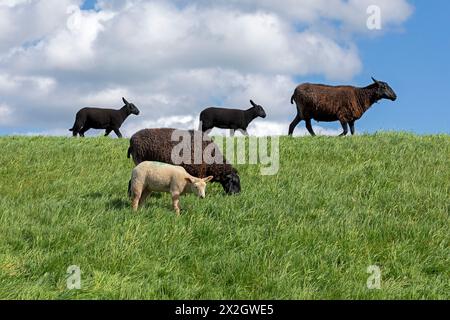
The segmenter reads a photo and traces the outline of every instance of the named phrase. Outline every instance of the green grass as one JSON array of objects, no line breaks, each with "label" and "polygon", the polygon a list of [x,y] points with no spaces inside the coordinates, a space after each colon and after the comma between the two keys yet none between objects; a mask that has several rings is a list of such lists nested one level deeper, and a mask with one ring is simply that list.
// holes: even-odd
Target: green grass
[{"label": "green grass", "polygon": [[[191,195],[182,198],[183,216],[177,219],[172,211],[169,195],[154,196],[138,214],[132,214],[126,192],[132,164],[125,156],[129,141],[104,138],[85,139],[5,137],[0,140],[0,299],[354,299],[450,299],[450,136],[419,136],[407,134],[384,133],[375,135],[341,138],[282,138],[280,171],[277,176],[260,176],[258,166],[238,165],[244,193],[234,197],[225,196],[220,185],[209,185],[205,201]],[[66,270],[71,265],[79,265],[82,271],[82,290],[66,290]],[[378,265],[382,271],[381,290],[368,290],[366,284],[369,265]]]}]

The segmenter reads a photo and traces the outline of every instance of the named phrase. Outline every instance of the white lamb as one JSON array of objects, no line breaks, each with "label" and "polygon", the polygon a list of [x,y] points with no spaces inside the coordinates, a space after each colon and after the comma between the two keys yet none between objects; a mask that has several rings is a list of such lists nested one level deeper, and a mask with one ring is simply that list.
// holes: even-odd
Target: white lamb
[{"label": "white lamb", "polygon": [[148,196],[153,192],[170,192],[172,196],[173,207],[177,214],[180,215],[179,199],[181,195],[188,193],[193,193],[202,198],[205,198],[206,183],[212,180],[212,176],[202,179],[191,176],[183,167],[171,165],[163,163],[146,161],[141,163],[133,169],[131,180],[129,184],[129,194],[132,201],[132,207],[135,212],[142,206]]}]

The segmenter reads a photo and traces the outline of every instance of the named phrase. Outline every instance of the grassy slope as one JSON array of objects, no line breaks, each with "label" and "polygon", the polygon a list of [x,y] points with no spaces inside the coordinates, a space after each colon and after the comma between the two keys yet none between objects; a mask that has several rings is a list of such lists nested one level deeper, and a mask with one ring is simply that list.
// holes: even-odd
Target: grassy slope
[{"label": "grassy slope", "polygon": [[[236,197],[224,197],[220,186],[211,186],[204,201],[191,196],[183,197],[184,216],[177,219],[170,208],[169,195],[153,197],[142,212],[136,215],[130,212],[126,189],[132,165],[126,157],[127,140],[97,138],[82,140],[62,138],[0,138],[0,298],[64,299],[69,298],[227,299],[408,298],[450,298],[449,272],[450,136],[419,137],[405,134],[380,134],[347,138],[283,138],[281,142],[281,167],[278,176],[260,176],[258,166],[239,166],[244,193]],[[79,265],[83,271],[81,291],[66,291],[66,268],[74,264]],[[366,289],[367,267],[375,264],[382,268],[382,289],[373,291]]]}]

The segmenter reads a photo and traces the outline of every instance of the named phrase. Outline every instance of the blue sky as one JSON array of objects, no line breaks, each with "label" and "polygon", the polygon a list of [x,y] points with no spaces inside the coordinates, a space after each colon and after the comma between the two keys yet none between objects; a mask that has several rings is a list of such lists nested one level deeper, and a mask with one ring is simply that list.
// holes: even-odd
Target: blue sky
[{"label": "blue sky", "polygon": [[91,9],[95,9],[95,5],[97,1],[95,0],[86,0],[82,5],[82,9],[90,10]]},{"label": "blue sky", "polygon": [[405,23],[404,32],[390,34],[376,39],[363,39],[358,41],[364,67],[362,74],[355,78],[355,82],[362,83],[371,75],[387,80],[397,92],[399,99],[395,104],[384,103],[374,108],[382,108],[384,112],[370,112],[361,120],[359,125],[370,131],[377,130],[405,130],[420,133],[450,133],[450,35],[448,31],[448,24],[450,12],[450,1],[440,0],[436,1],[413,1],[415,8],[414,15]]},{"label": "blue sky", "polygon": [[[447,22],[450,15],[450,1],[409,1],[415,8],[413,14],[398,26],[380,35],[357,32],[352,35],[351,43],[355,46],[362,67],[356,73],[349,64],[347,72],[353,76],[346,80],[332,78],[328,69],[321,69],[301,75],[285,76],[293,82],[283,80],[279,82],[291,87],[273,92],[289,92],[294,89],[294,84],[305,82],[316,82],[334,84],[351,84],[361,86],[369,84],[371,77],[388,82],[396,92],[399,98],[396,102],[382,101],[367,112],[357,124],[357,132],[373,132],[381,130],[409,131],[421,134],[450,133],[450,64],[448,60],[450,56],[450,39]],[[69,65],[72,60],[62,59],[64,66],[50,67],[41,73],[35,73],[35,66],[29,72],[32,76],[25,73],[21,57],[19,67],[13,70],[0,64],[0,76],[3,68],[5,73],[23,72],[28,82],[38,81],[41,89],[42,82],[57,91],[61,89],[62,98],[82,93],[92,99],[81,97],[71,104],[66,101],[64,106],[59,107],[58,102],[52,101],[47,110],[43,103],[38,103],[34,106],[24,106],[29,102],[12,96],[0,102],[0,116],[3,101],[13,111],[28,107],[30,111],[52,114],[50,110],[56,110],[55,117],[48,125],[44,122],[17,121],[14,125],[3,125],[0,118],[0,134],[43,132],[59,133],[71,126],[74,111],[85,103],[109,103],[111,107],[119,97],[109,97],[110,93],[119,95],[130,92],[143,106],[147,118],[129,128],[130,132],[140,126],[149,126],[168,123],[173,124],[168,120],[172,114],[189,115],[189,102],[182,102],[171,110],[167,104],[148,106],[156,97],[163,96],[162,100],[180,98],[175,95],[167,97],[169,93],[166,89],[144,96],[143,92],[154,90],[155,81],[141,86],[132,81],[142,75],[138,72],[122,75],[116,75],[116,70],[101,69],[95,73],[88,70],[79,70]],[[232,103],[241,103],[248,98],[245,94],[228,97],[231,89],[227,87],[223,92],[190,102],[197,108],[203,108],[202,104],[211,103],[235,107]],[[295,114],[295,110],[288,104],[273,104],[269,114],[273,114],[275,122],[287,128]],[[271,77],[275,77],[270,69],[261,77],[250,68],[241,74],[255,73],[254,77],[261,81],[259,87],[270,82]],[[93,12],[96,0],[88,0],[80,7],[86,12]],[[239,63],[228,61],[226,57],[217,63],[217,68],[226,68],[230,62],[236,70]],[[329,130],[340,130],[339,123],[323,124],[315,124]],[[43,36],[36,38],[23,38],[39,49],[39,41],[46,36],[43,32]],[[196,70],[192,65],[204,63],[211,57],[205,56],[201,62],[195,62],[195,51],[193,61],[188,62],[192,70]],[[62,33],[55,37],[64,47],[66,35]],[[84,88],[96,83],[99,79],[104,82],[98,88],[92,87],[90,91]],[[170,81],[171,63],[166,70],[161,71]],[[338,49],[352,58],[351,52],[343,47]],[[60,57],[58,46],[54,47],[48,46],[56,53],[56,57]],[[225,73],[234,82],[239,75]],[[94,21],[88,16],[84,16],[83,24]],[[97,16],[95,21],[106,21],[110,18]],[[250,62],[241,57],[243,69]],[[162,120],[157,122],[152,116],[157,113]],[[79,37],[83,41],[91,35],[87,33]],[[199,92],[212,89],[206,86],[199,88]],[[66,17],[57,23],[64,27]],[[114,81],[108,79],[106,74],[116,77]],[[107,44],[111,42],[106,36],[102,41]],[[198,94],[195,88],[189,88],[190,92]],[[112,35],[123,32],[117,28]],[[61,11],[65,16],[67,9],[62,7]],[[69,50],[63,51],[65,55],[73,53]],[[121,83],[121,79],[127,79],[127,83]],[[177,76],[173,76],[175,82],[179,81]],[[198,81],[202,86],[206,80]],[[192,111],[193,118],[198,110]],[[248,89],[252,94],[258,91]],[[85,42],[80,42],[81,49]],[[102,93],[95,95],[96,90]],[[56,84],[51,84],[54,78]],[[69,2],[74,0],[63,0]]]}]

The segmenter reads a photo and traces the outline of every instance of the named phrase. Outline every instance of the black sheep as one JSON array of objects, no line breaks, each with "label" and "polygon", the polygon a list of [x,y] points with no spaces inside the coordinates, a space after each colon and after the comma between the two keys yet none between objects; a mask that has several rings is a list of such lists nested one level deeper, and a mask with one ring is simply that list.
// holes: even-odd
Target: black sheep
[{"label": "black sheep", "polygon": [[247,110],[216,108],[208,108],[202,111],[200,115],[200,131],[206,132],[214,128],[229,129],[231,130],[231,135],[234,135],[234,130],[240,130],[243,134],[248,135],[247,130],[248,125],[257,117],[265,118],[266,114],[262,106],[255,104],[251,99],[250,102],[253,107]]},{"label": "black sheep", "polygon": [[120,110],[93,108],[82,108],[76,115],[76,119],[73,128],[68,130],[73,132],[73,136],[76,137],[79,133],[80,137],[84,137],[85,132],[91,129],[105,129],[106,131],[105,136],[108,136],[113,130],[119,138],[123,138],[119,129],[130,114],[139,115],[140,112],[134,104],[130,103],[124,98],[121,98],[125,104]]},{"label": "black sheep", "polygon": [[[209,137],[205,136],[201,132],[180,130],[164,128],[162,129],[145,129],[134,134],[130,140],[130,146],[128,150],[128,158],[133,157],[133,160],[136,165],[144,161],[154,161],[172,164],[181,166],[190,174],[196,177],[202,178],[210,176],[213,176],[213,181],[221,184],[227,194],[236,194],[241,192],[240,178],[236,169],[231,166],[220,152],[219,148]],[[181,142],[172,140],[173,132],[191,137],[191,148],[190,163],[174,163],[172,159],[172,151]],[[198,164],[193,163],[194,155],[196,148],[194,144],[196,135],[204,138],[201,147],[202,152],[213,147],[213,156],[217,155],[221,159],[220,163],[207,164],[203,159],[202,163]]]}]

